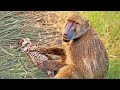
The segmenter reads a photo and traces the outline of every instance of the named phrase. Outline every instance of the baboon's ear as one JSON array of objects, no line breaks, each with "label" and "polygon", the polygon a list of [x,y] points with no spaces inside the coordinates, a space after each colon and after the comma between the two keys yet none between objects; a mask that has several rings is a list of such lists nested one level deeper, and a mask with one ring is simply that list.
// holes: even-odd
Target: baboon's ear
[{"label": "baboon's ear", "polygon": [[86,20],[84,24],[87,29],[89,26],[89,20]]}]

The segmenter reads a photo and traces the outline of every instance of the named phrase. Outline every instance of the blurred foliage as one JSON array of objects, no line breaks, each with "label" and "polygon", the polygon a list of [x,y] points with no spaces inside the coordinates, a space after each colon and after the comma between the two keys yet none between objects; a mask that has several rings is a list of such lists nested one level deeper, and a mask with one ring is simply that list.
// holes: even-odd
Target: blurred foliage
[{"label": "blurred foliage", "polygon": [[[31,39],[32,43],[33,43],[42,47],[47,47],[51,46],[54,42],[55,39],[61,39],[61,31],[62,31],[64,27],[65,19],[66,18],[69,11],[0,11],[0,78],[3,79],[20,79],[29,78],[33,79],[40,78],[48,78],[46,74],[41,70],[37,68],[29,58],[18,50],[17,43],[20,38],[26,37]],[[120,72],[119,74],[120,68],[120,41],[120,31],[119,33],[120,27],[120,12],[118,11],[80,11],[81,15],[83,16],[90,21],[91,26],[96,29],[96,30],[99,34],[107,50],[109,57],[110,65],[108,73],[108,78],[120,78]]]}]

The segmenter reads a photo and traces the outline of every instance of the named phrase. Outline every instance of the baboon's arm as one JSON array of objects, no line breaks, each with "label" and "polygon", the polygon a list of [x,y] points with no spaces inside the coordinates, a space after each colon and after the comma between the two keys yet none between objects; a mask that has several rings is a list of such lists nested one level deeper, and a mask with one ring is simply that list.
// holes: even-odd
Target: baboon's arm
[{"label": "baboon's arm", "polygon": [[66,57],[65,50],[62,48],[58,48],[54,47],[50,48],[39,48],[38,46],[37,51],[38,51],[44,54],[52,54],[60,56],[61,59],[57,61],[59,62],[64,63],[65,63],[66,59]]},{"label": "baboon's arm", "polygon": [[48,60],[44,61],[43,59],[42,63],[40,60],[40,62],[36,62],[38,67],[41,68],[46,69],[44,70],[48,70],[52,71],[50,70],[57,71],[61,68],[67,64],[65,64],[66,58],[66,57],[64,49],[60,48],[53,47],[51,48],[43,48],[37,47],[37,49],[36,50],[41,53],[46,54],[52,54],[60,56],[61,59],[57,60]]},{"label": "baboon's arm", "polygon": [[61,68],[67,64],[61,62],[61,60],[46,60],[48,61],[44,61],[41,63],[39,63],[39,61],[37,66],[45,70],[56,71],[57,71]]},{"label": "baboon's arm", "polygon": [[59,74],[58,72],[54,77],[55,78],[61,78],[66,79],[70,79],[72,75],[72,71],[70,67],[67,65],[63,67],[59,70]]},{"label": "baboon's arm", "polygon": [[65,56],[65,50],[62,48],[58,48],[54,47],[50,48],[42,48],[38,47],[37,50],[37,51],[47,54],[45,53],[50,54],[52,54],[60,56]]}]

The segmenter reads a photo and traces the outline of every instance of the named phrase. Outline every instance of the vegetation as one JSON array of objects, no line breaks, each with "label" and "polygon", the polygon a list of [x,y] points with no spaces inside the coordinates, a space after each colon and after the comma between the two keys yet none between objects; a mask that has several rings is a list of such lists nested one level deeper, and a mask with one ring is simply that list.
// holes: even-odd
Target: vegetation
[{"label": "vegetation", "polygon": [[[0,11],[0,78],[3,79],[26,79],[30,78],[34,79],[39,78],[48,78],[46,74],[41,70],[36,67],[28,57],[19,51],[17,44],[17,42],[20,38],[25,37],[30,38],[34,44],[38,45],[42,47],[46,47],[53,43],[54,39],[62,37],[60,32],[63,26],[64,20],[64,19],[67,15],[70,12],[64,11],[55,11],[57,12],[49,11]],[[119,33],[120,27],[120,12],[118,11],[81,11],[82,16],[83,16],[89,20],[92,27],[96,29],[100,36],[107,50],[109,57],[109,63],[110,63],[108,72],[107,77],[109,79],[116,79],[120,78],[120,31]]]}]

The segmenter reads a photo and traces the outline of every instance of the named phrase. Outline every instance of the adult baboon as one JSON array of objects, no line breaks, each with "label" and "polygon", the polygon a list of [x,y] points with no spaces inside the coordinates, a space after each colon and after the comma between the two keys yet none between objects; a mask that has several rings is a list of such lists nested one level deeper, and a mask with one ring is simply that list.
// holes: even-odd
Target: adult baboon
[{"label": "adult baboon", "polygon": [[[91,26],[89,24],[88,20],[83,19],[80,15],[81,14],[76,12],[71,14],[70,14],[67,19],[66,26],[65,24],[65,29],[63,32],[62,37],[65,44],[65,49],[59,48],[39,48],[36,50],[46,53],[54,54],[59,55],[61,56],[61,60],[55,61],[44,61],[42,62],[43,66],[43,68],[55,70],[59,70],[57,74],[56,74],[54,78],[55,78],[78,79],[99,79],[105,78],[107,73],[108,67],[108,59],[106,50],[103,44],[95,30],[93,30]],[[66,65],[61,68],[60,67],[61,63],[65,63]],[[56,63],[55,65],[51,63]],[[58,64],[58,68],[57,66]]]}]

